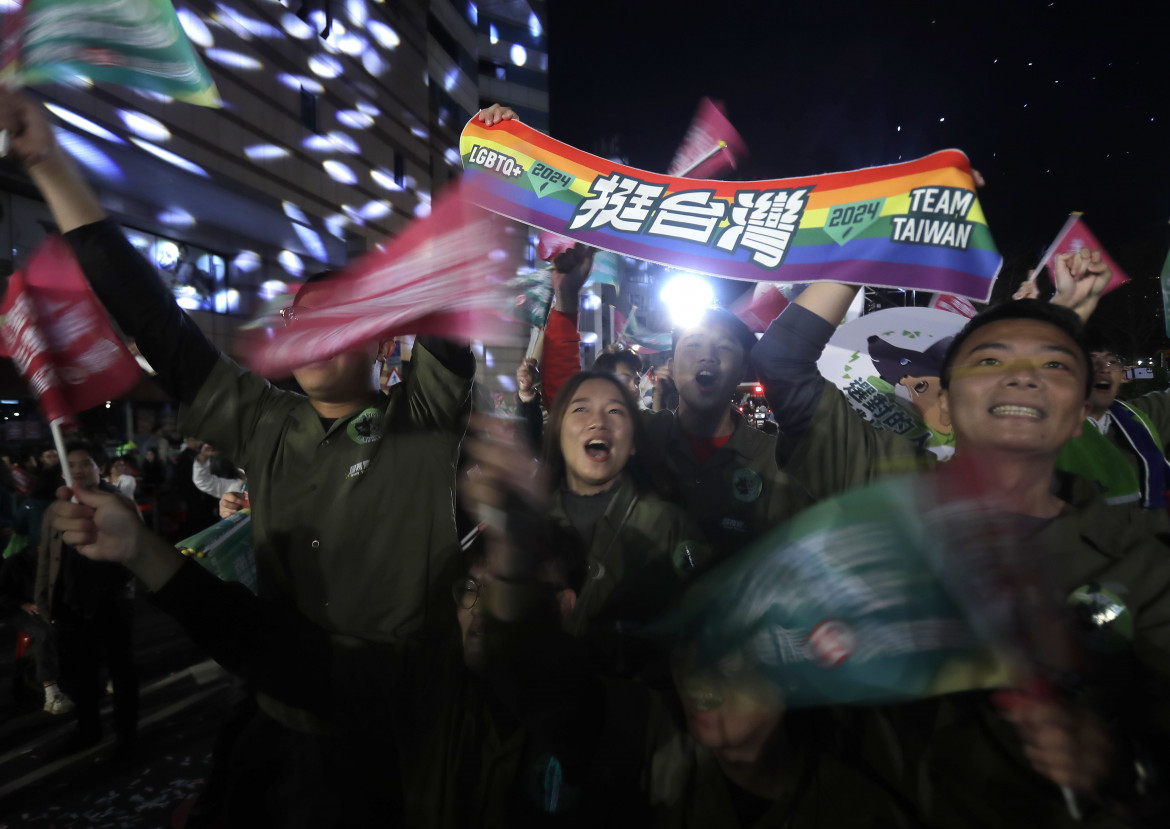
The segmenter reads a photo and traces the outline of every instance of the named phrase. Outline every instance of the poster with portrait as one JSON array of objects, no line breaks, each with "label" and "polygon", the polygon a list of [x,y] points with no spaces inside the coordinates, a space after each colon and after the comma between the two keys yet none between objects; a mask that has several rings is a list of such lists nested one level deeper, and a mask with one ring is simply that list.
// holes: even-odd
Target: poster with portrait
[{"label": "poster with portrait", "polygon": [[860,416],[878,428],[894,432],[945,459],[954,453],[952,426],[939,411],[940,376],[945,355],[953,337],[967,320],[961,315],[937,309],[911,307],[886,309],[863,316],[838,328],[822,355],[818,364],[821,374],[841,389]]}]

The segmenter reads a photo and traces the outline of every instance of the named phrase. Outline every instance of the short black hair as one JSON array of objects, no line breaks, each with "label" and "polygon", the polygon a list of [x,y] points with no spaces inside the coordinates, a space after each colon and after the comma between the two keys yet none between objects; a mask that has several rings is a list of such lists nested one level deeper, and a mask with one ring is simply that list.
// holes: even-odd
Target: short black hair
[{"label": "short black hair", "polygon": [[333,270],[325,270],[313,274],[304,280],[293,297],[293,307],[299,305],[302,300],[310,291],[310,286],[316,286],[334,276],[337,272]]},{"label": "short black hair", "polygon": [[736,342],[743,348],[745,363],[757,341],[755,334],[742,320],[726,309],[712,307],[704,310],[700,318],[696,323],[685,328],[675,327],[672,331],[672,356],[677,349],[678,344],[682,336],[689,331],[700,329],[720,328],[729,333]]},{"label": "short black hair", "polygon": [[644,370],[641,358],[634,352],[624,348],[603,351],[596,359],[591,367],[591,371],[615,373],[619,367],[624,365],[640,377]]},{"label": "short black hair", "polygon": [[992,323],[1014,320],[1032,320],[1052,325],[1071,338],[1081,354],[1085,372],[1085,399],[1091,394],[1093,380],[1092,359],[1084,326],[1078,316],[1070,309],[1040,300],[1032,299],[1015,300],[989,307],[972,318],[955,336],[944,358],[940,384],[943,389],[949,388],[953,364],[965,342],[975,331]]},{"label": "short black hair", "polygon": [[1099,332],[1095,332],[1090,328],[1088,331],[1087,340],[1090,353],[1110,353],[1118,357],[1123,363],[1128,362],[1128,356],[1126,350],[1119,347],[1119,343],[1112,338]]},{"label": "short black hair", "polygon": [[87,453],[97,466],[102,467],[106,461],[106,456],[99,446],[85,439],[73,439],[65,443],[65,458],[61,459],[63,463],[67,462],[67,456],[73,452],[78,451]]}]

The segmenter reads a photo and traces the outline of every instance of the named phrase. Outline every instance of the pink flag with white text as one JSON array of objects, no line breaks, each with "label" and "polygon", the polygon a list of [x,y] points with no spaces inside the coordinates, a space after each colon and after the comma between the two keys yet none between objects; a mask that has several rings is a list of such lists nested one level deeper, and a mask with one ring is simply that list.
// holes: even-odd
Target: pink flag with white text
[{"label": "pink flag with white text", "polygon": [[705,97],[701,101],[693,121],[670,165],[667,175],[703,179],[720,178],[726,171],[737,169],[737,160],[747,155],[747,146],[726,116],[722,104]]},{"label": "pink flag with white text", "polygon": [[463,199],[456,188],[435,201],[429,216],[415,221],[383,251],[374,251],[325,281],[307,286],[312,299],[276,317],[254,322],[240,332],[240,350],[253,371],[268,377],[288,376],[293,369],[349,351],[355,351],[398,334],[430,334],[469,339],[485,338],[497,332],[504,284],[516,275],[517,259],[493,215]]}]

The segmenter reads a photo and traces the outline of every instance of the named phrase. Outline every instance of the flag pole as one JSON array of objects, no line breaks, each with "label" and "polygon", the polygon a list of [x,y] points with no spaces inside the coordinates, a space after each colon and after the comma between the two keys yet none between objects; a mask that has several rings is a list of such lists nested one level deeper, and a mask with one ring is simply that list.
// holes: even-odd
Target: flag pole
[{"label": "flag pole", "polygon": [[727,149],[727,142],[723,140],[719,140],[717,144],[709,151],[695,161],[684,170],[675,175],[679,177],[686,177],[699,166],[716,155],[722,150]]},{"label": "flag pole", "polygon": [[50,423],[50,428],[54,443],[58,454],[62,472],[66,485],[72,490],[73,482],[68,462],[61,426],[66,418],[55,418]]},{"label": "flag pole", "polygon": [[1032,272],[1032,276],[1027,281],[1034,282],[1043,268],[1053,255],[1060,241],[1069,230],[1073,224],[1083,216],[1083,212],[1077,211],[1072,211],[1065,223],[1043,255],[1040,261]]}]

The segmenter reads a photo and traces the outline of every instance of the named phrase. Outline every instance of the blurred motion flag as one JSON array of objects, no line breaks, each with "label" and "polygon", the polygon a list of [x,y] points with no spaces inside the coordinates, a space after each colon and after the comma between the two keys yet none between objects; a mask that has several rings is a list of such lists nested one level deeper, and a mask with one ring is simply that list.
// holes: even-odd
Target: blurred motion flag
[{"label": "blurred motion flag", "polygon": [[747,293],[733,304],[729,309],[754,332],[763,333],[771,323],[789,303],[789,299],[784,293],[780,284],[767,282],[761,282],[756,284],[753,290]]},{"label": "blurred motion flag", "polygon": [[222,580],[240,582],[253,591],[257,592],[257,576],[251,523],[250,508],[246,508],[175,544],[176,548]]},{"label": "blurred motion flag", "polygon": [[504,287],[505,292],[514,299],[507,306],[508,316],[515,320],[541,329],[546,325],[554,297],[550,270],[546,268],[521,268],[513,279],[509,280]]},{"label": "blurred motion flag", "polygon": [[1162,291],[1165,329],[1168,337],[1170,337],[1170,251],[1165,259],[1161,272],[1160,279]]},{"label": "blurred motion flag", "polygon": [[602,285],[611,285],[616,289],[620,289],[619,262],[619,255],[606,251],[599,251],[594,254],[594,258],[587,284]]},{"label": "blurred motion flag", "polygon": [[747,155],[746,145],[726,117],[722,104],[704,97],[687,132],[668,169],[668,175],[701,179],[711,179],[737,167],[737,160]]},{"label": "blurred motion flag", "polygon": [[552,262],[557,255],[568,250],[577,244],[576,241],[548,231],[544,231],[539,234],[538,241],[538,257],[544,261]]},{"label": "blurred motion flag", "polygon": [[1085,223],[1081,212],[1072,212],[1064,226],[1044,254],[1035,271],[1039,272],[1041,268],[1047,267],[1051,275],[1053,258],[1058,255],[1078,252],[1082,249],[1100,250],[1103,261],[1109,266],[1112,276],[1102,294],[1106,294],[1128,282],[1129,278],[1118,266],[1116,262],[1111,258]]},{"label": "blurred motion flag", "polygon": [[938,293],[932,297],[929,308],[942,310],[958,314],[968,319],[975,317],[977,310],[974,305],[967,300],[954,294]]},{"label": "blurred motion flag", "polygon": [[85,280],[69,247],[58,235],[52,235],[35,250],[25,269],[12,275],[0,309],[4,319],[0,327],[0,351],[10,358],[38,401],[47,420],[55,422],[126,393],[135,385],[141,368],[113,330],[100,303]]},{"label": "blurred motion flag", "polygon": [[[455,187],[436,199],[428,217],[416,220],[383,251],[374,251],[326,280],[301,287],[302,303],[240,330],[238,347],[252,371],[270,377],[288,376],[293,369],[365,347],[399,334],[428,334],[474,339],[490,338],[496,330],[503,303],[514,301],[514,295],[506,300],[508,283],[517,275],[516,257],[508,248],[508,238],[489,213],[464,200]],[[311,308],[305,305],[303,297],[312,296]]]},{"label": "blurred motion flag", "polygon": [[727,665],[748,666],[779,689],[788,707],[836,704],[879,704],[960,691],[1000,687],[1035,673],[1039,666],[1068,667],[1062,604],[1055,593],[1043,589],[1044,556],[1032,545],[1025,551],[1018,542],[1024,536],[1014,518],[972,495],[946,500],[938,494],[949,487],[935,475],[890,478],[817,504],[743,552],[697,578],[673,610],[644,630],[648,635],[667,636],[698,665],[717,670]]},{"label": "blurred motion flag", "polygon": [[222,105],[214,82],[190,43],[169,0],[24,0],[19,10],[11,14],[5,25],[5,47],[1,75],[22,85],[48,81],[68,81],[81,76],[161,93],[195,104],[218,107]]},{"label": "blurred motion flag", "polygon": [[672,350],[672,334],[668,331],[663,332],[651,330],[637,320],[637,306],[631,308],[629,319],[622,320],[620,314],[615,311],[615,317],[619,322],[619,329],[618,340],[632,350],[644,353],[655,353]]}]

